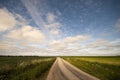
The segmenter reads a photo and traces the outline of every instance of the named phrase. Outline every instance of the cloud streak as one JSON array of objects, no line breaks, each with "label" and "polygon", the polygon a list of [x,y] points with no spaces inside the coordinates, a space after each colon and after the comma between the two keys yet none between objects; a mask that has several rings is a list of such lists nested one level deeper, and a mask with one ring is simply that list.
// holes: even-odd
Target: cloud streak
[{"label": "cloud streak", "polygon": [[[8,11],[7,8],[0,8],[0,55],[52,55],[63,55],[61,56],[67,55],[74,56],[78,56],[82,55],[83,56],[94,55],[98,56],[99,55],[119,55],[120,51],[120,41],[118,33],[120,32],[120,20],[118,19],[116,23],[117,24],[113,24],[111,21],[107,23],[105,22],[104,24],[104,20],[107,20],[107,17],[103,18],[99,17],[99,21],[96,20],[98,14],[94,13],[95,12],[90,10],[96,10],[96,8],[98,3],[93,2],[95,1],[89,2],[81,1],[79,5],[79,1],[74,3],[74,0],[73,3],[65,0],[65,4],[61,1],[63,3],[59,3],[59,5],[56,4],[56,2],[51,5],[51,3],[47,0],[21,0],[23,4],[27,10],[26,12],[21,12],[19,15],[19,10],[14,9],[10,8]],[[109,31],[113,31],[111,25],[115,25],[115,26],[117,30],[118,31],[111,32],[111,35],[108,35],[110,36],[115,35],[112,39],[107,35],[103,37],[97,35],[99,34],[101,34],[100,35]],[[28,23],[29,19],[35,21],[33,22],[29,22]],[[31,16],[30,18],[26,15],[28,14]],[[91,11],[89,14],[88,15],[88,11]],[[90,4],[94,4],[94,6],[92,5]],[[95,16],[93,15],[91,14],[95,14]],[[53,7],[56,6],[55,8]],[[111,27],[106,27],[109,26]]]},{"label": "cloud streak", "polygon": [[120,19],[118,19],[115,25],[116,28],[119,33],[120,31]]},{"label": "cloud streak", "polygon": [[[60,28],[62,24],[61,23],[57,21],[58,17],[60,15],[60,11],[59,14],[57,10],[56,13],[56,14],[52,12],[46,11],[47,10],[49,6],[43,1],[39,1],[39,4],[38,4],[36,0],[35,1],[25,0],[26,1],[22,0],[23,3],[27,9],[30,14],[32,18],[40,29],[48,36],[58,36],[60,33]],[[42,5],[44,5],[46,9],[43,10]],[[43,4],[39,7],[37,6],[40,4]],[[30,6],[32,7],[29,7]]]}]

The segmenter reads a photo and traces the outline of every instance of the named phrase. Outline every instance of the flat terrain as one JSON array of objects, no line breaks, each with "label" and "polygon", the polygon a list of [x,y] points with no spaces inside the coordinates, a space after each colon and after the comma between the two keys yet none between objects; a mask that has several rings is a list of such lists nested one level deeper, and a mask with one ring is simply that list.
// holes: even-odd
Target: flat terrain
[{"label": "flat terrain", "polygon": [[119,75],[120,69],[120,57],[63,57],[64,59],[75,66],[84,71],[92,75],[97,77],[102,80],[119,80],[120,78],[120,73]]},{"label": "flat terrain", "polygon": [[21,57],[23,56],[19,57],[5,57],[1,56],[0,59],[0,80],[45,80],[47,76],[47,74],[55,59],[56,58],[46,57],[30,57],[32,56],[28,57],[25,56]]},{"label": "flat terrain", "polygon": [[64,60],[60,58],[57,58],[52,67],[48,75],[47,80],[100,80],[98,79],[97,78],[90,75],[82,71],[70,64]]},{"label": "flat terrain", "polygon": [[67,57],[57,58],[57,59],[54,57],[45,57],[25,56],[21,56],[17,57],[17,56],[12,57],[8,56],[8,57],[1,56],[0,59],[0,80],[47,80],[45,79],[50,80],[98,80],[96,79],[105,80],[119,80],[120,78],[120,73],[119,75],[120,69],[120,57]]}]

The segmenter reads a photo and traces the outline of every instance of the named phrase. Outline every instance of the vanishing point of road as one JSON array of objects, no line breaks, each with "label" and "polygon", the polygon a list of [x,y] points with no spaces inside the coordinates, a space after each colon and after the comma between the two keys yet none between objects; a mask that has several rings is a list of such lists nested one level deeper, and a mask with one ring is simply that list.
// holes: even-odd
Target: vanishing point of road
[{"label": "vanishing point of road", "polygon": [[61,58],[58,57],[52,66],[49,73],[47,77],[47,80],[101,80],[91,75],[89,75],[89,74],[82,71],[69,63]]}]

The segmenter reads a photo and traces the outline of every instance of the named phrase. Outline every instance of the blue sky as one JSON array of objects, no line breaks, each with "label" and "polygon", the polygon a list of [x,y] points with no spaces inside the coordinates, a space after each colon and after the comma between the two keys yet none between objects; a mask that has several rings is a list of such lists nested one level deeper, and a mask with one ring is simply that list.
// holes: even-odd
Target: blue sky
[{"label": "blue sky", "polygon": [[118,0],[1,0],[0,3],[0,54],[3,55],[74,55],[79,55],[77,56],[84,55],[103,55],[101,56],[110,55],[119,55],[120,53],[120,34],[120,1]]}]

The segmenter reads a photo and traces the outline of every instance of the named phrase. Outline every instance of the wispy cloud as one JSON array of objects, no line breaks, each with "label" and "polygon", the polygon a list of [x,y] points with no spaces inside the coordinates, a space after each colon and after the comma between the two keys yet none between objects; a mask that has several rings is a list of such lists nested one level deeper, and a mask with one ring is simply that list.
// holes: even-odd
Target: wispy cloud
[{"label": "wispy cloud", "polygon": [[47,15],[46,18],[47,22],[44,22],[47,24],[44,24],[45,29],[48,29],[49,33],[53,35],[53,36],[57,36],[60,35],[60,27],[63,25],[59,22],[55,20],[59,17],[58,16],[52,13],[47,13],[49,14],[45,14]]},{"label": "wispy cloud", "polygon": [[49,12],[48,14],[47,12],[46,19],[49,24],[50,23],[54,23],[57,17],[55,14]]},{"label": "wispy cloud", "polygon": [[54,23],[46,24],[44,26],[45,28],[50,29],[55,29],[60,28],[61,24],[58,22],[52,22]]},{"label": "wispy cloud", "polygon": [[[46,11],[46,8],[44,11],[42,7],[38,8],[38,4],[37,1],[33,1],[27,0],[26,1],[22,0],[22,1],[30,14],[32,18],[40,29],[48,36],[58,36],[60,33],[60,28],[62,25],[58,20],[60,15],[62,14],[58,11],[57,10],[55,14],[55,12]],[[43,3],[42,1],[38,1],[41,3],[39,4],[45,4],[43,0]],[[50,7],[48,5],[44,5],[46,7]],[[32,7],[29,7],[30,6]]]},{"label": "wispy cloud", "polygon": [[119,31],[120,33],[120,19],[118,19],[115,25],[115,26],[118,32]]},{"label": "wispy cloud", "polygon": [[[104,20],[103,17],[98,21],[89,21],[92,19],[96,19],[97,17],[97,13],[94,17],[93,13],[88,14],[89,11],[93,10],[92,6],[96,8],[98,3],[94,4],[95,2],[92,0],[85,2],[87,1],[80,1],[81,3],[80,7],[79,5],[79,1],[73,4],[68,1],[65,2],[68,2],[64,4],[60,3],[59,7],[56,6],[56,8],[49,9],[49,7],[53,5],[49,4],[49,0],[20,0],[24,3],[23,4],[27,10],[25,14],[21,13],[23,15],[18,14],[14,12],[9,12],[12,10],[7,10],[7,8],[0,8],[0,55],[5,55],[3,54],[12,55],[62,55],[71,55],[75,56],[84,55],[119,55],[120,51],[120,40],[118,37],[110,40],[109,39],[96,36],[98,33],[102,36],[102,32],[105,32],[105,34],[107,29],[111,31],[111,28],[108,27],[104,29],[102,28],[107,24],[111,25],[111,23],[105,23],[100,21],[100,20]],[[23,16],[27,16],[26,15],[27,12],[35,23],[30,23]],[[115,25],[116,28],[119,33],[120,30],[120,19],[118,19]],[[84,17],[84,18],[81,18],[83,22],[80,22],[79,16]],[[63,10],[62,10],[64,6],[69,6]],[[89,10],[89,7],[86,9],[87,6],[91,6]],[[78,12],[77,12],[80,8],[81,10],[82,11]],[[105,38],[109,36],[105,35]],[[54,7],[57,4],[55,3]],[[85,18],[88,18],[88,19],[85,20]],[[101,25],[99,27],[98,23],[99,24]],[[99,29],[102,30],[102,31],[99,31]],[[73,5],[76,4],[76,6]],[[72,10],[75,9],[74,11]],[[15,11],[18,12],[20,11]],[[113,33],[112,31],[111,34]],[[89,34],[86,33],[91,33]],[[85,35],[82,34],[87,34]]]},{"label": "wispy cloud", "polygon": [[53,35],[59,35],[60,32],[59,29],[54,29],[49,32]]}]

